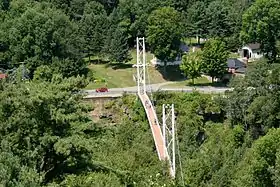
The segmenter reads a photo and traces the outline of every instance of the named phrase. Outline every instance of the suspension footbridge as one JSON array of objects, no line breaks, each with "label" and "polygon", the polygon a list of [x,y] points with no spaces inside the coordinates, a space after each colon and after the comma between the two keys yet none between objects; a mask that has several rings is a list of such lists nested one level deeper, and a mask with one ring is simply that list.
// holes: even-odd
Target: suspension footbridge
[{"label": "suspension footbridge", "polygon": [[[137,70],[137,94],[145,110],[149,123],[152,133],[155,145],[159,160],[163,161],[167,161],[169,163],[170,173],[171,177],[175,178],[175,163],[176,165],[175,158],[175,124],[174,105],[163,105],[162,123],[160,124],[159,120],[156,113],[155,107],[152,102],[147,92],[146,81],[146,77],[148,77],[148,83],[149,81],[149,75],[145,73],[147,73],[146,69],[145,44],[145,38],[137,38],[137,66],[136,64]],[[167,122],[170,121],[170,123]]]}]

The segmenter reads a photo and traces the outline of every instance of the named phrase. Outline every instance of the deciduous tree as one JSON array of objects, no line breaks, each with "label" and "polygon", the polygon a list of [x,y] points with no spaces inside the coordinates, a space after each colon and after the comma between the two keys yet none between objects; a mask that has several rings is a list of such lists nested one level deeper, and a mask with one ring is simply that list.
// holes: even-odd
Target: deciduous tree
[{"label": "deciduous tree", "polygon": [[[18,62],[24,62],[31,72],[32,74],[39,65],[48,65],[52,66],[52,60],[54,57],[60,60],[68,58],[71,63],[67,65],[71,66],[72,63],[78,66],[82,69],[86,69],[86,64],[81,58],[81,44],[78,32],[78,27],[75,23],[71,22],[67,16],[61,11],[52,8],[48,5],[43,5],[38,3],[34,3],[34,6],[29,8],[17,17],[11,21],[7,20],[10,25],[5,32],[7,34],[0,34],[0,37],[7,37],[4,41],[6,46],[4,53],[6,57],[14,66],[18,66]],[[73,72],[67,72],[72,75],[76,75],[77,71]]]},{"label": "deciduous tree", "polygon": [[280,2],[277,0],[256,0],[256,2],[245,12],[243,16],[241,36],[242,41],[247,42],[257,42],[261,44],[261,49],[265,54],[265,56],[271,60],[276,60],[277,50],[276,43],[280,36],[280,31],[279,33],[280,25]]},{"label": "deciduous tree", "polygon": [[207,32],[207,25],[208,25],[206,13],[207,5],[202,1],[196,1],[190,8],[189,6],[186,16],[187,28],[186,28],[188,32],[187,35],[191,37],[197,36],[198,38],[198,43],[200,43],[200,38],[206,38]]},{"label": "deciduous tree", "polygon": [[213,78],[220,78],[225,74],[227,66],[227,59],[229,54],[227,50],[226,51],[225,43],[218,39],[209,39],[211,40],[207,41],[203,49],[202,57],[203,65],[203,72],[207,74],[212,77],[212,82],[213,80]]},{"label": "deciduous tree", "polygon": [[148,43],[150,46],[152,51],[158,59],[164,63],[165,74],[166,72],[167,61],[174,61],[177,56],[180,52],[180,48],[181,40],[183,36],[183,30],[182,17],[180,13],[173,8],[169,7],[164,7],[156,10],[152,12],[148,19],[147,38]]},{"label": "deciduous tree", "polygon": [[[25,181],[33,179],[39,187],[40,182],[48,182],[62,177],[66,173],[74,173],[83,168],[84,171],[86,165],[91,163],[90,158],[91,145],[89,145],[89,133],[93,132],[94,127],[87,113],[89,108],[80,103],[82,96],[78,93],[80,84],[83,79],[64,79],[60,76],[55,76],[50,83],[43,81],[39,82],[35,82],[11,84],[6,84],[0,95],[0,135],[1,139],[0,158],[1,177],[5,174],[3,170],[2,163],[6,163],[6,168],[11,170],[15,167],[19,167],[18,170],[15,168],[11,176],[7,176],[5,184],[0,183],[6,185],[14,181],[22,181],[22,177],[25,177]],[[7,163],[15,160],[14,166]],[[25,173],[20,172],[25,168]],[[9,154],[13,157],[7,157]]]},{"label": "deciduous tree", "polygon": [[200,77],[202,72],[202,67],[201,52],[191,52],[188,54],[183,56],[182,61],[182,65],[181,63],[180,68],[184,73],[187,77],[192,79],[192,84],[194,84],[194,79]]}]

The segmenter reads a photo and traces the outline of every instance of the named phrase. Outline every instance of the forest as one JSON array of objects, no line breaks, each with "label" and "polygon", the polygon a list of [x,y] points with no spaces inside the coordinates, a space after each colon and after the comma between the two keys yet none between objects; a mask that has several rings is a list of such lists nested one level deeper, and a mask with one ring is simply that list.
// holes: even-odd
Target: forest
[{"label": "forest", "polygon": [[[274,0],[112,0],[0,0],[0,71],[8,72],[8,77],[0,80],[0,185],[9,187],[17,186],[21,187],[40,186],[50,187],[63,186],[71,187],[110,186],[171,186],[201,187],[220,186],[241,187],[280,186],[280,94],[280,65],[277,63],[280,51],[280,1]],[[176,132],[178,140],[178,166],[175,180],[169,177],[167,165],[158,160],[152,136],[145,113],[140,101],[134,95],[125,95],[118,99],[107,102],[104,106],[104,110],[111,114],[111,118],[93,120],[91,112],[98,107],[95,103],[84,101],[83,89],[95,75],[88,68],[88,64],[98,62],[125,64],[131,57],[129,51],[135,47],[137,37],[145,37],[147,41],[147,49],[164,62],[175,59],[181,42],[195,37],[213,40],[204,47],[215,52],[202,54],[203,60],[219,58],[215,54],[216,46],[232,52],[245,43],[258,41],[265,58],[251,64],[244,77],[234,78],[230,84],[232,90],[222,94],[156,92],[152,95],[156,102],[157,114],[161,116],[161,105],[167,102],[175,104],[176,114]],[[208,71],[209,75],[217,77],[216,72]],[[222,59],[227,55],[221,50]]]}]

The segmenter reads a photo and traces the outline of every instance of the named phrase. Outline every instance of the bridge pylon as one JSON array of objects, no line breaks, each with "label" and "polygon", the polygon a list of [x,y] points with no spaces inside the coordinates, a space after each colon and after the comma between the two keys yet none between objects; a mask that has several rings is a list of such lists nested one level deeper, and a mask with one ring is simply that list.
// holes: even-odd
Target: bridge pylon
[{"label": "bridge pylon", "polygon": [[175,144],[175,119],[174,104],[163,104],[162,107],[162,120],[163,124],[162,125],[163,139],[166,150],[166,151],[163,153],[168,154],[164,156],[167,157],[169,161],[170,167],[170,175],[174,178],[175,178],[176,170],[176,160],[175,153],[176,155]]},{"label": "bridge pylon", "polygon": [[142,94],[146,93],[146,70],[145,72],[146,66],[145,44],[145,40],[143,36],[143,38],[138,38],[137,36],[137,78],[138,94]]}]

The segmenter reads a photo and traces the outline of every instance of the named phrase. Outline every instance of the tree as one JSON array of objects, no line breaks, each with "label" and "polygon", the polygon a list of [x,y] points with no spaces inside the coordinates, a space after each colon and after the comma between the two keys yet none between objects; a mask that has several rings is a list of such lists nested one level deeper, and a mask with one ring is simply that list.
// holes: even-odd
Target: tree
[{"label": "tree", "polygon": [[[25,177],[25,181],[30,180],[34,181],[34,186],[51,181],[55,179],[61,180],[66,173],[70,173],[74,174],[80,170],[87,171],[86,167],[90,167],[91,159],[91,152],[92,148],[89,142],[95,128],[90,119],[87,113],[89,109],[87,106],[81,103],[82,95],[78,94],[80,85],[84,81],[80,78],[76,78],[64,79],[60,76],[55,76],[51,82],[37,81],[27,83],[21,82],[14,84],[6,84],[0,94],[0,135],[1,139],[0,158],[1,179],[5,174],[2,169],[4,169],[2,163],[5,163],[7,170],[11,170],[11,175],[5,178],[6,182],[4,186],[14,181],[22,182]],[[15,160],[14,166],[7,163],[13,162]]]},{"label": "tree", "polygon": [[183,56],[182,61],[182,65],[181,63],[180,68],[184,73],[187,77],[192,79],[192,84],[194,84],[194,79],[200,77],[201,75],[202,65],[201,56],[201,52],[194,52]]},{"label": "tree", "polygon": [[274,61],[277,55],[277,50],[276,43],[279,38],[280,34],[279,30],[280,26],[280,2],[277,0],[256,0],[256,2],[244,13],[242,23],[241,40],[244,42],[257,42],[261,44],[261,49],[265,54],[268,59]]},{"label": "tree", "polygon": [[[20,62],[25,62],[32,75],[36,68],[42,65],[49,65],[54,68],[52,60],[56,58],[60,60],[69,59],[67,62],[71,62],[69,66],[74,64],[80,67],[80,69],[87,69],[86,64],[81,57],[81,41],[78,34],[78,27],[75,23],[71,22],[67,16],[62,12],[52,8],[47,4],[44,5],[37,3],[31,8],[31,7],[26,8],[22,14],[12,20],[6,19],[7,23],[10,23],[10,26],[6,28],[6,30],[0,34],[0,37],[5,39],[0,39],[4,44],[5,49],[4,54],[6,60],[16,68]],[[77,71],[73,72],[67,72],[72,75],[77,75]]]},{"label": "tree", "polygon": [[206,7],[207,7],[204,2],[201,1],[197,1],[188,9],[186,17],[187,17],[187,28],[188,32],[187,34],[192,37],[194,36],[198,36],[198,43],[200,43],[200,38],[205,37],[206,37],[207,31],[207,26]]},{"label": "tree", "polygon": [[86,5],[83,17],[80,23],[82,35],[84,40],[83,45],[86,50],[87,56],[90,62],[90,57],[93,55],[99,55],[104,47],[105,44],[106,34],[103,33],[108,29],[109,24],[107,16],[103,6],[102,5],[94,1],[87,4]]},{"label": "tree", "polygon": [[225,74],[227,66],[227,59],[229,54],[227,50],[226,51],[225,43],[218,39],[211,39],[207,41],[203,49],[202,56],[203,68],[203,72],[204,72],[210,76],[212,77],[212,81],[213,83],[213,78],[220,78]]},{"label": "tree", "polygon": [[228,25],[230,35],[227,35],[224,39],[227,49],[231,51],[236,52],[236,49],[240,48],[242,46],[242,42],[240,40],[240,31],[242,27],[242,16],[244,13],[252,3],[252,0],[232,0],[228,1],[223,1],[224,6],[226,6],[228,7],[227,20],[230,22],[226,25]]},{"label": "tree", "polygon": [[156,10],[158,8],[166,6],[172,6],[174,3],[169,0],[165,0],[161,1],[157,0],[152,1],[148,0],[120,0],[117,10],[119,22],[121,22],[126,25],[126,32],[128,32],[128,42],[130,47],[134,47],[135,43],[135,39],[137,36],[141,37],[145,37],[145,31],[147,27],[148,23],[148,18],[152,11]]},{"label": "tree", "polygon": [[148,19],[147,38],[148,44],[150,45],[152,53],[154,53],[156,57],[164,63],[164,71],[166,75],[166,70],[167,62],[175,60],[175,59],[180,52],[181,39],[183,36],[183,30],[182,17],[179,12],[177,12],[174,8],[168,7],[164,7],[156,10],[152,12]]},{"label": "tree", "polygon": [[233,177],[231,186],[237,187],[241,185],[245,187],[258,186],[278,186],[274,184],[279,183],[279,166],[276,165],[279,164],[279,147],[280,133],[280,129],[276,129],[272,128],[266,135],[255,141],[251,148],[246,153],[243,160],[237,166],[237,171]]},{"label": "tree", "polygon": [[10,5],[10,0],[0,0],[0,11],[3,10],[8,10]]},{"label": "tree", "polygon": [[118,27],[111,27],[108,33],[107,40],[107,44],[104,51],[108,54],[109,58],[110,61],[112,62],[125,63],[130,60],[129,48],[128,43],[127,36],[126,34],[120,26],[116,26]]},{"label": "tree", "polygon": [[234,89],[228,94],[226,111],[230,120],[233,126],[239,123],[244,124],[244,128],[252,131],[253,138],[257,138],[261,135],[265,134],[269,129],[274,127],[277,128],[279,127],[279,121],[277,116],[280,115],[279,104],[279,95],[280,81],[279,76],[280,70],[280,66],[275,64],[268,65],[266,61],[262,62],[257,62],[252,66],[250,66],[244,78],[235,80],[232,85]]},{"label": "tree", "polygon": [[235,28],[234,18],[237,18],[235,17],[229,17],[233,14],[230,13],[234,11],[231,4],[230,5],[222,0],[216,0],[211,2],[207,8],[206,15],[207,26],[208,34],[209,37],[221,37],[223,38],[227,36],[231,36],[234,32]]}]

